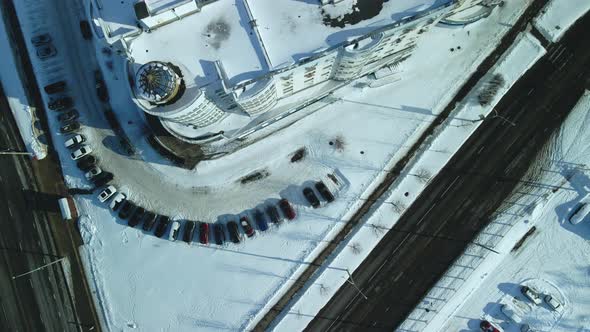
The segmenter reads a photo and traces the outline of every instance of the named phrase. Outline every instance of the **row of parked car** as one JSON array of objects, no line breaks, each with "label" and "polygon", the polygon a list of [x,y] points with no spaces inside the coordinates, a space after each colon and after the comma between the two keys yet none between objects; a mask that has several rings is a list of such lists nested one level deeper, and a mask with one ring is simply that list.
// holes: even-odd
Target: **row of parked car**
[{"label": "row of parked car", "polygon": [[[92,182],[97,187],[101,187],[109,183],[114,177],[112,173],[104,171],[97,165],[97,158],[92,155],[92,148],[84,144],[87,140],[85,136],[76,132],[81,128],[78,120],[79,116],[79,112],[73,108],[74,103],[72,98],[64,93],[67,85],[65,81],[57,81],[44,87],[45,92],[50,95],[60,94],[56,97],[52,97],[48,104],[48,108],[58,113],[57,118],[60,123],[60,132],[63,134],[72,134],[65,139],[64,146],[71,151],[70,156],[72,160],[76,161],[76,166],[85,173],[86,179]],[[107,194],[104,190],[99,195],[99,199]]]},{"label": "row of parked car", "polygon": [[[141,224],[144,231],[151,232],[155,227],[154,235],[160,238],[164,236],[169,228],[168,239],[175,242],[180,234],[181,225],[179,221],[171,221],[170,217],[157,214],[137,205],[130,200],[121,192],[117,193],[117,189],[111,185],[99,194],[99,200],[104,203],[113,197],[109,204],[110,209],[118,214],[119,219],[126,220],[130,227],[136,227]],[[213,231],[214,241],[217,245],[222,245],[228,240],[234,243],[240,243],[243,239],[239,229],[240,225],[246,237],[252,237],[256,234],[256,230],[246,213],[239,216],[239,224],[234,220],[229,220],[227,224],[217,223],[212,224],[188,220],[184,222],[184,229],[182,233],[182,240],[190,244],[193,241],[197,224],[199,229],[199,242],[203,244],[209,244],[210,232]],[[252,213],[257,227],[261,231],[266,231],[269,227],[268,222],[279,224],[285,219],[292,220],[296,217],[296,213],[289,201],[285,199],[280,199],[277,205],[268,205],[262,208],[254,209]],[[226,238],[226,227],[228,236]]]},{"label": "row of parked car", "polygon": [[[274,224],[279,224],[285,220],[292,220],[296,218],[296,211],[287,199],[280,199],[276,205],[272,204],[256,208],[240,215],[235,219],[229,221],[225,224],[221,223],[210,223],[188,220],[184,222],[184,228],[182,234],[182,240],[190,244],[193,240],[198,225],[199,239],[200,244],[209,244],[210,232],[213,231],[214,242],[218,245],[222,245],[228,240],[234,243],[240,243],[243,239],[240,227],[247,238],[253,237],[256,233],[256,229],[263,232],[269,229],[269,221]],[[135,227],[141,224],[144,231],[150,232],[155,228],[154,235],[160,238],[164,236],[169,228],[168,239],[175,242],[180,234],[181,225],[179,221],[171,221],[170,217],[149,211],[127,199],[126,195],[120,192],[114,186],[110,185],[99,194],[99,201],[104,203],[112,198],[109,206],[112,211],[117,212],[120,219],[127,220],[129,227]],[[314,186],[327,202],[332,202],[335,198],[323,182],[319,181]],[[319,199],[311,188],[307,187],[303,189],[304,196],[315,209],[321,205]],[[255,222],[256,228],[251,221],[252,215]],[[229,236],[226,238],[226,229]]]}]

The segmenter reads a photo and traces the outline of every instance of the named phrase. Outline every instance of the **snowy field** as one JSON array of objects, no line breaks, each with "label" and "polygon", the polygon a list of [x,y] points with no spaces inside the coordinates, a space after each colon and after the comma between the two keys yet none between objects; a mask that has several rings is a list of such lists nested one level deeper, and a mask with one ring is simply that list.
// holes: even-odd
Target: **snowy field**
[{"label": "snowy field", "polygon": [[46,145],[40,142],[37,138],[39,134],[34,126],[33,111],[29,105],[24,88],[20,79],[14,59],[3,18],[0,14],[0,54],[3,54],[3,60],[0,66],[0,79],[4,94],[7,98],[10,109],[15,119],[23,140],[28,151],[37,159],[42,159],[47,156]]},{"label": "snowy field", "polygon": [[[146,129],[141,113],[130,101],[121,60],[101,52],[100,39],[93,50],[74,31],[83,10],[74,6],[69,11],[66,1],[57,0],[44,2],[25,0],[16,4],[25,35],[39,29],[37,17],[42,14],[48,21],[42,28],[51,30],[65,37],[55,42],[58,49],[68,49],[61,60],[69,66],[38,67],[39,80],[43,82],[51,75],[63,75],[72,83],[71,91],[81,115],[82,131],[100,161],[101,167],[116,174],[114,184],[135,202],[155,212],[169,215],[180,221],[187,219],[222,223],[261,204],[275,202],[280,197],[286,197],[295,204],[299,217],[294,221],[285,223],[238,245],[231,244],[221,247],[169,242],[137,229],[127,227],[92,196],[76,196],[81,215],[80,226],[86,244],[83,249],[86,268],[96,293],[96,301],[104,314],[105,330],[137,330],[198,331],[240,330],[250,328],[270,307],[302,270],[341,228],[347,219],[385,175],[385,171],[403,157],[410,146],[452,97],[455,91],[489,52],[530,1],[509,3],[487,19],[464,28],[440,26],[424,34],[413,57],[406,62],[400,82],[377,88],[369,88],[354,84],[335,95],[337,101],[271,137],[224,158],[201,163],[195,170],[189,171],[174,167],[157,155],[145,141]],[[101,113],[104,108],[93,96],[93,71],[98,65],[102,68],[110,89],[112,106],[131,141],[136,144],[137,154],[131,158],[120,152],[114,136]],[[324,180],[336,194],[336,202],[315,210],[306,205],[300,191],[303,186],[320,179]],[[89,187],[64,150],[59,151],[68,185],[72,187]],[[239,178],[261,168],[271,173],[262,181],[244,185],[239,183]],[[306,148],[307,156],[300,163],[289,163],[291,153],[302,147]],[[451,145],[437,152],[446,161],[457,146]],[[326,179],[329,173],[338,176],[339,186]],[[55,134],[54,140],[59,146],[66,138]],[[58,124],[54,117],[50,117],[50,124],[55,130]],[[453,125],[466,130],[473,128],[462,123]],[[432,58],[432,49],[440,50],[436,58]],[[94,52],[100,57],[95,63]]]},{"label": "snowy field", "polygon": [[[534,181],[544,186],[527,187],[506,200],[506,206],[489,228],[494,228],[500,223],[510,225],[511,230],[496,247],[501,254],[490,254],[479,267],[475,266],[472,275],[465,283],[469,293],[458,293],[456,303],[449,303],[451,311],[443,309],[435,323],[423,331],[438,331],[442,330],[467,332],[477,330],[481,318],[493,322],[508,332],[518,332],[522,324],[528,324],[533,331],[590,331],[590,321],[588,301],[590,297],[588,263],[590,259],[590,218],[586,218],[579,224],[573,225],[568,220],[575,205],[590,192],[589,144],[590,138],[587,127],[590,123],[590,91],[587,91],[548,146],[543,158],[538,159],[533,168],[539,176]],[[544,303],[537,306],[524,298],[519,289],[520,284],[531,286],[546,294],[550,294],[563,304],[562,310],[553,311]],[[504,304],[520,312],[521,319],[519,323],[510,320],[500,309]],[[527,238],[519,249],[511,250],[524,233],[534,226],[536,230]],[[496,232],[488,228],[486,232]]]},{"label": "snowy field", "polygon": [[550,0],[547,5],[543,8],[542,13],[537,16],[534,23],[537,28],[544,36],[544,37],[553,42],[558,41],[561,37],[575,21],[584,15],[590,8],[590,1],[586,0]]},{"label": "snowy field", "polygon": [[[359,228],[355,234],[349,238],[346,244],[319,276],[310,281],[304,293],[292,304],[288,312],[283,313],[282,318],[274,329],[278,331],[287,331],[302,330],[348,279],[347,270],[353,271],[361,264],[363,260],[386,234],[383,230],[393,227],[403,211],[403,206],[410,206],[412,202],[426,186],[430,177],[441,170],[453,154],[476,129],[481,116],[489,116],[493,107],[509,89],[545,52],[539,42],[529,33],[520,35],[515,43],[498,61],[495,67],[490,70],[458,106],[440,131],[424,147],[407,171],[407,176],[400,178],[394,188],[384,196],[383,204],[378,207],[365,222],[364,227]],[[488,107],[481,107],[477,100],[478,91],[496,74],[501,74],[507,83],[498,93]],[[391,207],[393,202],[397,207]],[[445,150],[449,153],[440,153]]]}]

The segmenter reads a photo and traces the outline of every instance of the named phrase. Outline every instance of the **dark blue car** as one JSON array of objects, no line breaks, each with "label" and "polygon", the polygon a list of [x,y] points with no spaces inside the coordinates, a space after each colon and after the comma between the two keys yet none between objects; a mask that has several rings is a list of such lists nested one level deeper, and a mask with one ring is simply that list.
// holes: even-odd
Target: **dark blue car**
[{"label": "dark blue car", "polygon": [[256,209],[254,213],[254,218],[257,224],[259,229],[262,231],[266,231],[268,228],[268,224],[266,220],[265,216],[262,210],[258,209]]}]

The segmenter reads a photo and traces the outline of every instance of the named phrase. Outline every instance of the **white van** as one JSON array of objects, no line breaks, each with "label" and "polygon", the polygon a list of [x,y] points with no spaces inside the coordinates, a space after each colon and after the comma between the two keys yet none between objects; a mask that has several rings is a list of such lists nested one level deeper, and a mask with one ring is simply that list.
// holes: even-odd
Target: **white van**
[{"label": "white van", "polygon": [[590,212],[590,204],[586,202],[582,201],[580,201],[575,207],[569,219],[570,223],[574,224],[574,225],[578,224],[585,219],[585,218]]}]

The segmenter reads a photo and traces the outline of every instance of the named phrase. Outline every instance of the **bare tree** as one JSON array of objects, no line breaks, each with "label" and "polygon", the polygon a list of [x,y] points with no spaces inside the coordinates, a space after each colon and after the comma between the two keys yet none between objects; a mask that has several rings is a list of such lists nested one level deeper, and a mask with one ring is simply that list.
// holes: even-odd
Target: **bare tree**
[{"label": "bare tree", "polygon": [[323,284],[319,284],[320,290],[319,288],[320,294],[320,295],[325,296],[328,294],[329,288],[330,287],[328,287]]},{"label": "bare tree", "polygon": [[423,168],[420,168],[416,174],[414,174],[421,182],[425,183],[429,181],[431,179],[432,175],[429,171]]},{"label": "bare tree", "polygon": [[353,253],[353,254],[357,255],[361,253],[362,249],[362,247],[360,243],[358,242],[353,242],[355,243],[351,243],[350,247]]},{"label": "bare tree", "polygon": [[402,202],[398,200],[394,200],[396,201],[391,202],[391,206],[392,205],[395,212],[399,214],[401,214],[406,208],[405,204]]},{"label": "bare tree", "polygon": [[486,106],[490,104],[492,100],[498,92],[501,87],[505,85],[505,81],[504,77],[500,74],[495,74],[484,86],[482,90],[478,93],[478,101],[481,106]]},{"label": "bare tree", "polygon": [[387,227],[384,226],[380,224],[369,224],[372,229],[372,230],[376,237],[377,237],[381,234],[384,233],[387,228]]}]

